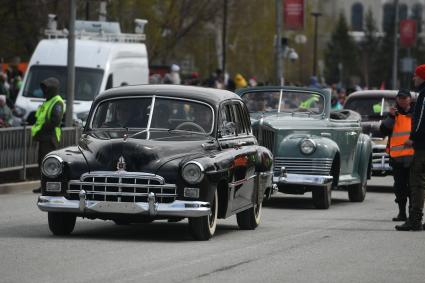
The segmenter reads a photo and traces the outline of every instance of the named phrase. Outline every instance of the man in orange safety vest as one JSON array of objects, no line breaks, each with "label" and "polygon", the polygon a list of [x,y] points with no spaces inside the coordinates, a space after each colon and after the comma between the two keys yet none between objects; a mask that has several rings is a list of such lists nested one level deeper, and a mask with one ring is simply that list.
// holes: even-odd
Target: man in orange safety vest
[{"label": "man in orange safety vest", "polygon": [[398,205],[399,211],[397,216],[392,219],[394,221],[407,221],[406,207],[407,201],[410,197],[409,178],[409,174],[410,168],[413,158],[414,151],[412,147],[406,147],[405,143],[409,138],[412,127],[412,115],[414,107],[412,105],[411,95],[409,91],[401,89],[398,92],[396,96],[396,105],[390,112],[389,116],[381,122],[380,129],[383,134],[389,137],[387,147],[387,152],[390,156],[390,164],[393,169],[394,185],[395,201]]}]

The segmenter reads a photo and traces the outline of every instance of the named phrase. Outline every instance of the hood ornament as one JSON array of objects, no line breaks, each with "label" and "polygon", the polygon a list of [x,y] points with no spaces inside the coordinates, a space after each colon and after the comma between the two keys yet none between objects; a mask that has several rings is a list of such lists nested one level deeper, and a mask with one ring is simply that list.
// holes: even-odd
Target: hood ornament
[{"label": "hood ornament", "polygon": [[125,171],[126,167],[126,163],[124,157],[122,156],[120,156],[117,163],[117,170],[120,171]]},{"label": "hood ornament", "polygon": [[128,136],[129,135],[125,134],[123,136],[123,141],[126,142],[128,138]]}]

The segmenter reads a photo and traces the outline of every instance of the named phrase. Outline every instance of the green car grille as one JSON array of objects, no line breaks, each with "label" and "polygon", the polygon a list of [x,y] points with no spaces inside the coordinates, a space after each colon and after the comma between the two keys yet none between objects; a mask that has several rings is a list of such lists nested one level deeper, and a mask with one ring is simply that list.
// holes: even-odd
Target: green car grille
[{"label": "green car grille", "polygon": [[258,128],[254,128],[253,131],[253,133],[257,139],[260,145],[265,147],[269,149],[272,153],[274,148],[275,132],[264,128],[262,128],[262,137],[259,136],[259,130]]},{"label": "green car grille", "polygon": [[309,175],[320,175],[324,176],[329,175],[332,165],[333,160],[330,158],[293,158],[279,157],[275,157],[274,162],[274,176],[279,176],[281,167],[285,167],[287,172],[287,173]]}]

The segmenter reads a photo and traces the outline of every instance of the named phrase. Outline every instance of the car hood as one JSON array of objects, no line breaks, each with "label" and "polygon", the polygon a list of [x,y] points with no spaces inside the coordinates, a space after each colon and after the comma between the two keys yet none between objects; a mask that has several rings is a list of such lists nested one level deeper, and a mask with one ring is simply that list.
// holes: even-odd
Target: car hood
[{"label": "car hood", "polygon": [[252,122],[253,127],[258,126],[261,124],[277,130],[281,129],[284,130],[293,130],[294,128],[302,130],[303,129],[313,129],[323,127],[325,124],[325,120],[320,117],[315,116],[315,117],[302,116],[296,115],[296,116],[281,114],[279,115],[271,115],[262,117],[262,119],[254,120]]},{"label": "car hood", "polygon": [[162,165],[172,160],[179,158],[183,158],[190,155],[194,157],[203,156],[205,152],[202,145],[205,141],[200,139],[180,141],[179,140],[169,141],[154,139],[149,140],[136,138],[101,138],[97,135],[89,134],[84,134],[80,140],[79,144],[79,148],[87,162],[90,171],[116,171],[120,157],[124,157],[125,166],[125,170],[131,172],[147,172],[155,174]]}]

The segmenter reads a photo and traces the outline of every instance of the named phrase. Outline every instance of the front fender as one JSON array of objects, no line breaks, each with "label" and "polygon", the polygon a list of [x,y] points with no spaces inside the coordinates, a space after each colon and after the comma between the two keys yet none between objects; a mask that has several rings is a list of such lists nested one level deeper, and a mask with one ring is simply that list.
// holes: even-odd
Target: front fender
[{"label": "front fender", "polygon": [[360,134],[357,144],[356,149],[356,155],[355,162],[353,167],[355,171],[353,175],[359,174],[358,175],[363,181],[363,179],[368,177],[370,166],[372,150],[372,142],[369,136],[364,134]]},{"label": "front fender", "polygon": [[[293,134],[288,136],[282,140],[278,146],[275,156],[280,157],[303,158],[334,158],[339,151],[339,147],[336,142],[328,138],[324,137],[306,134],[304,135],[297,134]],[[315,141],[317,146],[315,151],[312,154],[308,155],[303,154],[300,149],[300,144],[305,138],[309,138]]]}]

